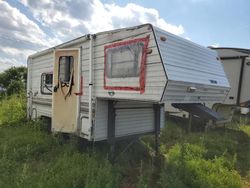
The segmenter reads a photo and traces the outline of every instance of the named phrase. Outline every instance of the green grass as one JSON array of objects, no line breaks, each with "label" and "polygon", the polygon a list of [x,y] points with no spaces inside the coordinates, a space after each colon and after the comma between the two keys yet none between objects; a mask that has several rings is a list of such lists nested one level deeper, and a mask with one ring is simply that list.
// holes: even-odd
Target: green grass
[{"label": "green grass", "polygon": [[6,125],[19,124],[23,122],[26,117],[26,100],[24,94],[19,94],[21,95],[14,95],[1,100],[0,101],[0,126],[2,125]]},{"label": "green grass", "polygon": [[[250,125],[241,125],[237,122],[232,123],[228,128],[216,128],[206,132],[194,132],[187,134],[181,127],[183,126],[183,122],[179,123],[175,123],[168,123],[167,127],[162,132],[162,136],[161,149],[166,161],[165,163],[166,167],[163,170],[161,182],[165,187],[170,187],[174,186],[165,182],[173,182],[181,187],[204,187],[205,183],[209,187],[239,187],[244,186],[248,187],[250,182],[250,138],[249,131]],[[189,177],[185,180],[185,174]],[[239,183],[241,178],[243,180]],[[190,150],[190,153],[186,152]],[[184,158],[180,158],[181,155]],[[185,158],[187,156],[190,158]]]},{"label": "green grass", "polygon": [[207,151],[205,147],[193,144],[186,143],[184,144],[178,144],[172,147],[166,154],[166,167],[162,171],[160,183],[162,187],[175,187],[177,184],[177,187],[214,187],[233,187],[231,188],[241,187],[241,178],[239,174],[233,168],[233,161],[228,162],[228,160],[223,156],[216,158],[207,160],[205,156]]},{"label": "green grass", "polygon": [[250,126],[248,125],[242,125],[241,127],[240,125],[240,130],[244,132],[249,136],[250,136]]},{"label": "green grass", "polygon": [[98,157],[94,152],[81,152],[77,147],[76,137],[66,142],[62,140],[62,138],[50,135],[40,130],[39,125],[32,123],[28,123],[22,126],[16,126],[0,127],[0,187],[115,187],[117,183],[118,177],[112,166],[105,157],[103,158]]},{"label": "green grass", "polygon": [[[187,122],[183,121],[177,121],[167,118],[167,125],[162,131],[160,137],[160,155],[155,158],[154,147],[154,138],[151,136],[146,136],[139,139],[132,143],[130,148],[119,156],[113,166],[108,160],[109,144],[102,142],[93,144],[87,143],[81,139],[73,136],[66,139],[60,134],[55,135],[48,133],[40,121],[34,122],[30,122],[26,120],[26,102],[22,96],[14,96],[0,102],[0,187],[112,187],[137,187],[141,188],[156,187],[248,187],[250,183],[250,127],[246,122],[238,121],[228,128],[216,128],[206,132],[200,131],[187,133],[186,128]],[[117,144],[117,151],[121,152],[126,146],[130,144],[130,141],[124,141]]]}]

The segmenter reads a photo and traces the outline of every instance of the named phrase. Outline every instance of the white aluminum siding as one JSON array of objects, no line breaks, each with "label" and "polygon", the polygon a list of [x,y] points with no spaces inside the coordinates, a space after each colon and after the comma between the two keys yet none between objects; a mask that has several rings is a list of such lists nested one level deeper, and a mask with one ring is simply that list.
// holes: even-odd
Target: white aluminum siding
[{"label": "white aluminum siding", "polygon": [[[163,100],[167,101],[178,102],[200,102],[211,101],[222,102],[226,96],[230,86],[221,63],[217,58],[217,53],[214,51],[172,34],[162,30],[158,28],[154,28],[155,34],[161,57],[164,65],[168,80],[168,82]],[[188,93],[186,88],[190,86],[197,88],[197,91],[193,93]],[[161,37],[165,37],[166,40],[161,40]]]},{"label": "white aluminum siding", "polygon": [[[214,51],[204,47],[196,44],[187,40],[164,31],[157,28],[155,28],[155,33],[161,55],[167,74],[169,80],[190,82],[195,83],[203,84],[212,85],[210,80],[216,80],[217,82],[216,86],[230,87],[224,71],[223,67],[220,62],[217,58],[217,53]],[[166,41],[159,40],[162,36],[166,37]]]},{"label": "white aluminum siding", "polygon": [[[159,102],[162,96],[166,82],[166,78],[157,47],[153,33],[152,29],[149,25],[145,25],[140,27],[136,27],[115,31],[106,32],[96,35],[96,38],[93,42],[93,73],[94,77],[93,84],[93,97],[104,98],[110,98],[119,100],[121,99],[147,101]],[[109,90],[104,89],[104,46],[117,42],[126,41],[139,38],[144,38],[150,36],[149,44],[148,45],[148,49],[152,49],[152,53],[147,54],[147,58],[145,66],[146,69],[145,74],[145,91],[142,95],[139,91],[123,90],[114,90],[115,96],[109,96]],[[86,72],[82,74],[85,75],[84,81],[88,83],[88,55],[84,55],[89,51],[83,51],[83,66],[82,70],[86,70]],[[116,84],[122,86],[127,83],[121,78]]]}]

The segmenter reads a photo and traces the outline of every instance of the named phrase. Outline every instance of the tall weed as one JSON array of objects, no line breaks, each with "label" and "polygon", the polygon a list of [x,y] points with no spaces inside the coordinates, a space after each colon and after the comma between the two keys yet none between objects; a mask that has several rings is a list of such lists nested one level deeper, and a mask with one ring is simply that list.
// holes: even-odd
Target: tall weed
[{"label": "tall weed", "polygon": [[165,155],[166,159],[166,165],[163,169],[161,174],[160,185],[162,187],[190,187],[194,188],[203,187],[230,187],[234,188],[241,187],[241,178],[239,174],[234,170],[230,167],[228,167],[227,159],[222,156],[217,158],[211,159],[205,159],[206,149],[202,146],[195,145],[186,143],[187,144],[177,144],[170,149]]},{"label": "tall weed", "polygon": [[26,100],[24,94],[19,94],[21,95],[13,95],[5,99],[0,101],[0,126],[5,125],[12,125],[21,124],[26,118]]},{"label": "tall weed", "polygon": [[113,167],[106,158],[98,158],[95,153],[87,152],[82,153],[77,150],[75,142],[60,143],[59,137],[55,137],[44,132],[39,127],[39,123],[28,123],[21,126],[7,126],[1,127],[0,136],[0,187],[85,187],[89,188],[116,187],[118,182],[118,175],[114,171]]}]

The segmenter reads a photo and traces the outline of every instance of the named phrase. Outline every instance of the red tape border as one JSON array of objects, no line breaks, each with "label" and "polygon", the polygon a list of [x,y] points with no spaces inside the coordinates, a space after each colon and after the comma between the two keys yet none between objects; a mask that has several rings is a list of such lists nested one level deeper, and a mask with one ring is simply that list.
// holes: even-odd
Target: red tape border
[{"label": "red tape border", "polygon": [[74,94],[78,96],[82,96],[83,94],[83,76],[81,76],[80,81],[80,91],[75,93]]},{"label": "red tape border", "polygon": [[[147,51],[150,35],[146,36],[148,37],[143,38],[139,38],[131,40],[119,42],[104,46],[104,89],[107,90],[118,90],[135,91],[140,91],[140,94],[143,94],[145,91],[145,65],[147,57]],[[138,87],[122,86],[107,86],[106,81],[106,63],[107,49],[130,44],[136,43],[139,42],[143,42],[144,44],[141,61],[140,71],[139,78],[139,85]]]}]

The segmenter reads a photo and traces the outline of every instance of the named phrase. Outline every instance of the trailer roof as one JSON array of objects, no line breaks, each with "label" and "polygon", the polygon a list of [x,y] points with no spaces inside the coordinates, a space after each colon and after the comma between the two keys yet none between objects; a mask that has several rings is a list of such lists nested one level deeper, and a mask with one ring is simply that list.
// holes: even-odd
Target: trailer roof
[{"label": "trailer roof", "polygon": [[240,58],[245,57],[250,57],[250,49],[239,48],[227,47],[208,47],[210,48],[217,51],[220,57],[221,58],[236,57]]},{"label": "trailer roof", "polygon": [[147,24],[143,24],[135,26],[122,28],[99,32],[90,34],[86,34],[77,38],[75,38],[71,40],[65,42],[50,48],[44,49],[46,50],[39,51],[29,56],[28,59],[31,58],[37,57],[48,53],[54,51],[55,49],[62,48],[76,44],[77,44],[84,41],[88,39],[90,35],[99,35],[105,33],[115,33],[125,29],[127,30],[131,30],[143,27],[146,25],[150,25],[151,27],[155,27],[149,23],[145,23]]}]

